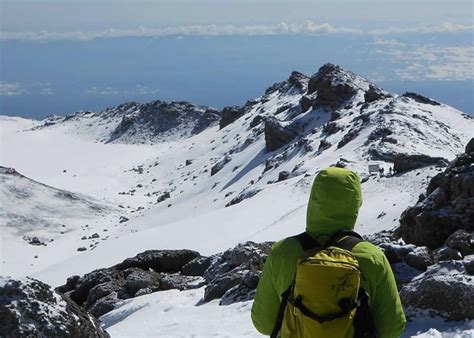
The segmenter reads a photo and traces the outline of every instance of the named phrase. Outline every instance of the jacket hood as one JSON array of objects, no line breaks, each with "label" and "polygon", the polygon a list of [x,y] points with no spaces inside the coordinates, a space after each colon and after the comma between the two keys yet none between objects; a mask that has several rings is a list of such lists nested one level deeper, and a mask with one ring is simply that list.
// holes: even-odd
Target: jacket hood
[{"label": "jacket hood", "polygon": [[343,168],[331,167],[321,171],[316,177],[313,184],[308,205],[306,231],[315,237],[324,234],[330,235],[340,230],[353,230],[358,214],[359,209],[362,203],[361,186],[359,177],[355,172]]}]

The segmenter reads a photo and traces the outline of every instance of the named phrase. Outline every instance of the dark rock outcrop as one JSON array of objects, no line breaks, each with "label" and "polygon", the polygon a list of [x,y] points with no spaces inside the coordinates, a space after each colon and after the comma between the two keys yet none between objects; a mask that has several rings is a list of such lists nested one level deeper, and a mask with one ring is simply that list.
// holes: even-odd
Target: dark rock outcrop
[{"label": "dark rock outcrop", "polygon": [[171,272],[169,273],[179,272],[183,266],[195,258],[201,256],[198,252],[190,250],[185,249],[181,250],[149,250],[139,254],[132,258],[128,258],[116,266],[118,270],[123,270],[134,267],[140,268],[145,270],[152,269],[155,271],[164,272]]},{"label": "dark rock outcrop", "polygon": [[369,89],[365,92],[364,97],[365,102],[369,103],[386,98],[391,97],[391,95],[376,86],[371,84],[370,86],[369,84]]},{"label": "dark rock outcrop", "polygon": [[399,173],[432,165],[444,165],[448,163],[447,159],[440,157],[432,157],[427,155],[421,154],[407,155],[409,154],[396,154],[393,159],[394,165],[394,170]]},{"label": "dark rock outcrop", "polygon": [[272,151],[276,150],[289,143],[298,135],[297,131],[289,125],[284,124],[275,118],[274,117],[270,117],[265,120],[264,134],[265,136],[266,148],[268,151]]},{"label": "dark rock outcrop", "polygon": [[431,265],[435,264],[435,258],[433,254],[429,248],[425,247],[417,247],[408,253],[405,258],[405,262],[409,265],[419,270],[424,271]]},{"label": "dark rock outcrop", "polygon": [[318,71],[318,72],[311,77],[308,84],[308,90],[307,94],[312,94],[317,92],[317,96],[314,102],[314,107],[329,107],[333,109],[337,108],[357,93],[357,88],[355,87],[353,82],[346,79],[348,75],[353,75],[338,66],[331,64],[324,64]]},{"label": "dark rock outcrop", "polygon": [[227,155],[220,160],[211,167],[211,176],[215,175],[217,173],[228,163],[232,160],[231,156]]},{"label": "dark rock outcrop", "polygon": [[406,242],[435,249],[443,245],[451,234],[460,229],[470,232],[474,230],[474,152],[459,155],[446,170],[431,179],[425,196],[416,205],[405,210],[400,219],[400,234]]},{"label": "dark rock outcrop", "polygon": [[62,297],[53,291],[51,287],[39,281],[30,278],[22,279],[8,279],[0,277],[0,336],[7,337],[110,337],[101,327],[99,322],[67,297]]},{"label": "dark rock outcrop", "polygon": [[219,124],[220,129],[221,129],[230,124],[234,122],[239,118],[244,115],[245,111],[243,108],[236,106],[227,106],[229,107],[224,107],[221,113],[221,118]]},{"label": "dark rock outcrop", "polygon": [[407,92],[402,95],[403,97],[407,97],[412,99],[419,103],[435,105],[440,105],[440,103],[422,95],[415,93],[411,92]]}]

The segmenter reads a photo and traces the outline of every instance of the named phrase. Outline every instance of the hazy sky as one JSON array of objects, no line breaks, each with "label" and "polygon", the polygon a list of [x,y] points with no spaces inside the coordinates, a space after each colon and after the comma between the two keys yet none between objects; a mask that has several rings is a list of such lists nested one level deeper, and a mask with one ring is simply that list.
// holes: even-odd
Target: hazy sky
[{"label": "hazy sky", "polygon": [[50,114],[64,114],[83,109],[98,110],[130,100],[144,102],[156,99],[167,100],[186,100],[219,108],[227,105],[242,104],[248,99],[257,97],[274,82],[285,80],[293,69],[312,75],[323,63],[333,62],[364,76],[389,90],[400,92],[413,90],[442,101],[474,115],[474,86],[473,1],[389,0],[344,1],[220,0],[127,1],[115,0],[0,0],[0,114],[17,115],[40,118]]},{"label": "hazy sky", "polygon": [[81,1],[71,0],[1,0],[2,18],[2,31],[33,31],[44,30],[61,32],[75,30],[85,31],[115,28],[128,29],[143,26],[153,27],[214,24],[219,25],[231,24],[235,25],[272,24],[283,22],[291,23],[309,20],[319,23],[328,23],[366,29],[371,28],[399,27],[427,25],[437,25],[447,22],[462,24],[472,24],[473,9],[472,1],[400,0],[395,1],[385,0],[364,1],[344,0],[319,1],[243,0],[174,0],[170,1],[116,0],[85,0]]}]

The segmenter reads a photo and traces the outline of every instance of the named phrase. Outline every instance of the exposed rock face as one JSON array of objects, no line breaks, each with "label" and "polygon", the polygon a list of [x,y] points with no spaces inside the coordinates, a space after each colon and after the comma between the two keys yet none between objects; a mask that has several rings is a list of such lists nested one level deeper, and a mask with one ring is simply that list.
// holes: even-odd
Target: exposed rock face
[{"label": "exposed rock face", "polygon": [[[188,102],[182,101],[165,102],[157,100],[146,104],[141,104],[134,102],[125,103],[116,107],[105,110],[101,114],[105,119],[116,116],[122,116],[121,122],[117,126],[110,136],[109,142],[119,140],[123,140],[129,142],[134,142],[147,140],[151,141],[158,136],[169,136],[188,137],[197,134],[217,122],[220,118],[219,112],[213,109],[207,107],[194,105]],[[140,134],[140,140],[135,137]]]},{"label": "exposed rock face", "polygon": [[309,77],[299,72],[295,71],[293,71],[290,76],[288,80],[288,82],[289,84],[302,90],[305,90],[308,84],[309,78]]},{"label": "exposed rock face", "polygon": [[394,170],[397,172],[403,172],[419,168],[422,168],[431,165],[443,165],[449,161],[441,157],[432,157],[427,155],[419,154],[414,155],[400,154],[396,154],[393,159],[394,163]]},{"label": "exposed rock face", "polygon": [[386,98],[391,97],[391,95],[376,86],[371,84],[370,86],[369,84],[369,88],[364,95],[365,102],[369,103]]},{"label": "exposed rock face", "polygon": [[135,257],[126,259],[121,263],[117,265],[117,270],[124,270],[128,268],[135,267],[140,268],[145,270],[150,269],[161,272],[179,272],[183,266],[195,258],[201,256],[198,252],[190,250],[149,250],[135,256]]},{"label": "exposed rock face", "polygon": [[427,246],[432,249],[434,249],[442,245],[451,234],[457,230],[463,229],[469,232],[474,231],[474,152],[462,154],[454,160],[444,172],[437,175],[430,181],[425,197],[414,206],[405,210],[400,219],[400,233],[404,240],[408,243]]},{"label": "exposed rock face", "polygon": [[405,262],[409,265],[419,270],[425,271],[429,266],[434,264],[435,260],[434,256],[430,249],[426,247],[417,247],[407,254],[405,258]]},{"label": "exposed rock face", "polygon": [[351,79],[356,76],[342,69],[338,66],[331,64],[325,64],[319,69],[317,73],[310,78],[308,85],[308,94],[310,95],[317,92],[317,96],[314,102],[314,107],[324,107],[337,108],[357,93],[358,87]]},{"label": "exposed rock face", "polygon": [[436,311],[438,315],[442,316],[449,320],[463,320],[466,318],[474,318],[474,286],[474,277],[467,274],[462,262],[456,261],[446,261],[430,267],[425,273],[416,277],[402,288],[400,294],[403,303],[407,306],[422,309],[427,309]]},{"label": "exposed rock face", "polygon": [[212,166],[211,171],[211,176],[215,175],[218,172],[228,163],[232,160],[231,156],[227,155],[222,158],[222,159]]},{"label": "exposed rock face", "polygon": [[297,131],[290,126],[282,123],[275,118],[271,117],[265,120],[265,125],[264,130],[265,136],[266,148],[268,151],[272,151],[276,150],[289,143],[298,135]]},{"label": "exposed rock face", "polygon": [[436,101],[429,99],[429,98],[419,94],[411,92],[406,92],[401,96],[410,98],[416,101],[417,102],[427,104],[436,105],[440,105],[440,103]]},{"label": "exposed rock face", "polygon": [[110,337],[100,326],[99,322],[85,311],[66,297],[62,297],[56,293],[47,285],[37,280],[29,278],[19,280],[0,277],[0,336],[6,337]]},{"label": "exposed rock face", "polygon": [[245,110],[240,107],[236,106],[230,106],[223,108],[223,109],[221,113],[221,119],[219,123],[219,125],[220,129],[221,129],[237,120],[240,117],[245,114]]}]

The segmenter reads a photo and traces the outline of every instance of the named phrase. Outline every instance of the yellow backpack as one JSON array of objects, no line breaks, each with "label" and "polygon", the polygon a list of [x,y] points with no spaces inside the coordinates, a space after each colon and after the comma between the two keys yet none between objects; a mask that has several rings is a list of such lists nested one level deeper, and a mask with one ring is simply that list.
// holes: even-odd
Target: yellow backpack
[{"label": "yellow backpack", "polygon": [[366,292],[360,289],[361,273],[357,259],[351,252],[352,248],[363,239],[355,232],[343,232],[332,236],[327,245],[322,246],[305,232],[294,237],[299,241],[305,252],[298,261],[293,282],[283,295],[279,313],[272,337],[293,338],[351,338],[355,337],[354,320],[356,312],[363,301]]}]

